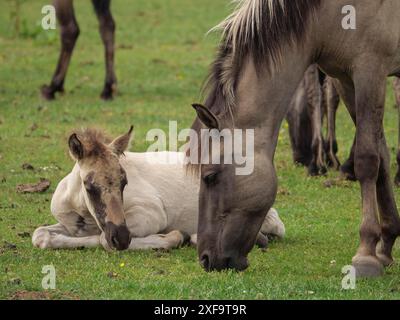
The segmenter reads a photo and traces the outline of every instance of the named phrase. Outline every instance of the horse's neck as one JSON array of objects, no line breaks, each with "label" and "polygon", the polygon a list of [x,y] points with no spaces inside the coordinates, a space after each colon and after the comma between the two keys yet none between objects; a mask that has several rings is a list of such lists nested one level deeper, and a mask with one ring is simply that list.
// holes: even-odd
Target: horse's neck
[{"label": "horse's neck", "polygon": [[240,129],[255,129],[255,148],[267,148],[268,155],[272,158],[274,153],[281,124],[287,113],[291,100],[311,61],[311,49],[304,48],[293,46],[287,46],[283,51],[282,64],[274,71],[270,72],[267,70],[256,72],[256,68],[250,59],[246,64],[242,71],[242,76],[238,83],[237,92],[237,104],[235,112],[235,126]]}]

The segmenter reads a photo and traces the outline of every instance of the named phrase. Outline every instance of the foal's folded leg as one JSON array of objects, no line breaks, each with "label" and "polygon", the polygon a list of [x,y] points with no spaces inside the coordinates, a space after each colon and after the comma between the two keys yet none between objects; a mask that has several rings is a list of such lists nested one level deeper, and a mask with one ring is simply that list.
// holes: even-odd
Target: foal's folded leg
[{"label": "foal's folded leg", "polygon": [[56,224],[51,226],[41,227],[35,230],[32,238],[32,242],[34,246],[42,249],[66,249],[79,248],[83,247],[88,248],[96,247],[100,245],[100,236],[96,235],[83,237],[74,237],[70,235],[68,231],[64,226],[60,224]]},{"label": "foal's folded leg", "polygon": [[167,234],[158,234],[152,235],[142,238],[132,238],[129,248],[129,250],[142,250],[157,249],[161,249],[168,250],[181,247],[190,241],[190,236],[182,232],[178,231],[173,231]]},{"label": "foal's folded leg", "polygon": [[285,231],[285,226],[281,219],[280,218],[278,212],[273,208],[272,207],[266,216],[266,217],[262,225],[260,232],[261,233],[266,236],[279,238],[280,239],[284,238],[286,230]]}]

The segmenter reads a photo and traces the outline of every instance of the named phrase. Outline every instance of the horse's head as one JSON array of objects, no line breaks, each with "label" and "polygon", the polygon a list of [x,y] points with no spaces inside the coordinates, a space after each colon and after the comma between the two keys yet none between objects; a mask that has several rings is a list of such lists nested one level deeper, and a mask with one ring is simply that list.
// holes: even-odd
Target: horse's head
[{"label": "horse's head", "polygon": [[80,168],[80,173],[82,184],[82,190],[86,204],[92,216],[93,216],[104,233],[108,244],[111,248],[119,250],[124,250],[128,248],[130,243],[131,237],[125,221],[123,203],[123,191],[128,182],[126,173],[120,163],[119,159],[123,152],[128,149],[133,129],[131,126],[129,132],[117,138],[111,142],[104,137],[102,133],[96,130],[89,129],[83,132],[72,134],[69,139],[69,148],[71,156],[76,160]]},{"label": "horse's head", "polygon": [[[217,152],[217,158],[221,156],[225,157],[242,153],[246,148],[246,157],[254,163],[254,170],[245,174],[238,174],[237,168],[243,168],[235,162],[228,164],[221,158],[219,163],[203,163],[198,167],[201,180],[199,199],[198,239],[197,244],[200,262],[207,271],[229,269],[233,269],[241,271],[248,267],[247,255],[253,247],[258,233],[267,213],[273,202],[271,195],[275,192],[275,176],[272,164],[265,156],[263,152],[255,151],[252,145],[248,150],[249,142],[238,138],[234,135],[232,143],[234,147],[228,151],[222,143],[216,148],[213,144],[210,148],[209,158],[214,158]],[[203,128],[213,129],[221,133],[221,141],[226,139],[223,131],[232,132],[232,123],[230,116],[216,115],[204,106],[194,104],[198,117],[194,126],[198,131],[198,125],[202,124]],[[243,135],[243,131],[237,130],[239,135]],[[199,144],[205,144],[204,137]]]}]

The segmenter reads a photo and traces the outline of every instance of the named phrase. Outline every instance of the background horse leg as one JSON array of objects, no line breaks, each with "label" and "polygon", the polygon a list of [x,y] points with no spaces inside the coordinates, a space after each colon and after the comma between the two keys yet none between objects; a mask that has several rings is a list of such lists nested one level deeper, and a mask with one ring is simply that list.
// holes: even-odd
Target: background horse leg
[{"label": "background horse leg", "polygon": [[327,138],[325,150],[326,156],[326,162],[329,167],[339,170],[340,166],[340,162],[337,157],[338,147],[336,137],[336,116],[337,110],[339,106],[340,100],[339,96],[336,90],[330,77],[326,77],[323,86],[324,93],[326,105],[327,119]]},{"label": "background horse leg", "polygon": [[48,100],[54,100],[56,92],[64,92],[64,82],[68,68],[75,45],[80,32],[75,16],[73,6],[73,0],[54,0],[54,5],[56,9],[56,14],[60,25],[61,43],[61,51],[56,69],[50,85],[43,85],[41,91],[43,97]]},{"label": "background horse leg", "polygon": [[396,186],[400,186],[400,78],[396,77],[395,76],[393,83],[393,87],[395,95],[396,107],[398,111],[399,115],[398,120],[398,146],[397,161],[398,169],[397,173],[395,177],[395,184]]},{"label": "background horse leg", "polygon": [[[360,229],[360,238],[361,242],[357,252],[353,259],[353,266],[356,268],[357,276],[362,277],[380,276],[383,272],[383,266],[377,257],[376,252],[376,248],[382,233],[378,217],[379,212],[378,207],[378,186],[386,184],[387,175],[382,175],[380,169],[386,165],[381,163],[382,150],[386,147],[386,144],[382,144],[383,136],[383,122],[386,88],[386,78],[385,71],[377,67],[375,71],[370,68],[366,70],[360,69],[355,71],[354,83],[356,102],[356,134],[355,161],[355,171],[357,179],[361,182],[362,208],[363,217]],[[379,61],[376,66],[382,65]],[[389,190],[392,192],[390,185]]]},{"label": "background horse leg", "polygon": [[34,246],[42,249],[64,249],[79,248],[83,247],[88,248],[96,247],[100,245],[100,235],[93,235],[81,237],[73,237],[63,225],[59,223],[55,225],[37,228],[34,233],[32,238],[32,242]]},{"label": "background horse leg", "polygon": [[312,156],[311,152],[312,136],[312,126],[310,118],[307,111],[307,99],[304,79],[297,89],[292,99],[286,119],[289,126],[289,133],[293,156],[294,164],[300,164],[304,166],[309,166]]},{"label": "background horse leg", "polygon": [[324,161],[324,145],[322,133],[322,92],[319,80],[319,72],[317,66],[313,64],[306,73],[305,80],[306,89],[308,104],[308,112],[311,120],[312,134],[312,141],[311,145],[312,155],[312,159],[308,169],[311,176],[324,175],[327,171]]},{"label": "background horse leg", "polygon": [[106,76],[104,88],[101,94],[101,99],[108,100],[113,98],[113,95],[116,90],[116,85],[117,81],[114,69],[114,45],[115,23],[111,13],[110,6],[111,0],[92,0],[99,22],[100,26],[99,26],[101,37],[105,47]]}]

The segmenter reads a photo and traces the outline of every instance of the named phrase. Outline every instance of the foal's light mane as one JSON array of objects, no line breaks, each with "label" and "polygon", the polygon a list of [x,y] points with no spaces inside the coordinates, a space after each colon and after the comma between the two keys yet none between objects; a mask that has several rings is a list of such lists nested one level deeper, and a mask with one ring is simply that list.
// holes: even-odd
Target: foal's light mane
[{"label": "foal's light mane", "polygon": [[76,134],[77,136],[85,147],[85,157],[99,157],[106,158],[110,152],[106,145],[112,141],[102,130],[94,128],[84,128],[86,129],[76,130]]},{"label": "foal's light mane", "polygon": [[[285,44],[301,43],[305,36],[308,20],[313,16],[323,0],[234,0],[237,6],[233,13],[210,31],[221,30],[222,37],[216,59],[212,65],[208,79],[203,90],[207,95],[205,106],[221,117],[229,117],[233,120],[236,86],[244,62],[247,58],[251,58],[257,67],[264,65],[270,70],[279,66],[282,62],[283,50]],[[199,132],[202,126],[197,118],[191,128]]]}]

